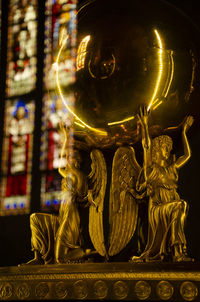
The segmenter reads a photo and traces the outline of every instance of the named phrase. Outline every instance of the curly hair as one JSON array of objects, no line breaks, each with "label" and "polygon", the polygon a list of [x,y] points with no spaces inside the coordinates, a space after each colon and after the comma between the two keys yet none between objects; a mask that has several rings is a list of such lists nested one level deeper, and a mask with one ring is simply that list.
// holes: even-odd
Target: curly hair
[{"label": "curly hair", "polygon": [[170,149],[170,151],[172,150],[173,142],[171,138],[172,137],[170,137],[166,135],[160,135],[162,136],[155,137],[152,141],[152,161],[155,162],[157,161],[157,153],[159,153],[160,149],[161,151],[163,145],[168,145]]}]

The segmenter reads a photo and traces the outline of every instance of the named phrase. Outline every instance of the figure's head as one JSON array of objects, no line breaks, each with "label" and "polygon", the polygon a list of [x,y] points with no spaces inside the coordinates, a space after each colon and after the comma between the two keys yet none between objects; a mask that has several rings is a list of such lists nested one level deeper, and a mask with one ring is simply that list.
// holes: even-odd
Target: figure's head
[{"label": "figure's head", "polygon": [[54,113],[58,111],[65,111],[65,107],[64,106],[61,98],[59,98],[55,97],[50,105],[50,109],[52,113]]},{"label": "figure's head", "polygon": [[19,120],[25,118],[23,117],[28,117],[28,110],[25,103],[21,100],[19,100],[16,104],[15,109],[13,113],[13,116]]},{"label": "figure's head", "polygon": [[157,162],[159,160],[168,160],[170,156],[170,153],[172,149],[173,143],[171,137],[170,137],[166,135],[162,135],[153,139],[152,144],[152,160],[153,162]]},{"label": "figure's head", "polygon": [[55,111],[60,110],[62,110],[64,106],[63,105],[62,99],[61,98],[57,98],[55,102]]},{"label": "figure's head", "polygon": [[72,149],[70,153],[69,151],[69,154],[67,160],[70,166],[72,166],[76,168],[80,168],[81,163],[82,159],[81,161],[81,156],[79,150],[75,149]]},{"label": "figure's head", "polygon": [[19,120],[23,118],[24,118],[26,113],[25,112],[25,108],[21,106],[22,107],[19,107],[16,114],[16,118]]}]

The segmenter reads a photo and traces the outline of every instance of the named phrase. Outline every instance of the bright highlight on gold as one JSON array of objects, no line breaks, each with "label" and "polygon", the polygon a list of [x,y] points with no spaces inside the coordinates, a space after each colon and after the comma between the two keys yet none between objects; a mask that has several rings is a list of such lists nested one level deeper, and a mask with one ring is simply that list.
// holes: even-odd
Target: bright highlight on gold
[{"label": "bright highlight on gold", "polygon": [[[82,128],[87,128],[101,135],[107,136],[107,132],[90,126],[79,117],[75,113],[68,105],[63,94],[60,84],[59,79],[59,62],[62,51],[67,42],[69,36],[67,35],[65,39],[63,37],[61,47],[58,53],[57,59],[55,64],[56,68],[56,75],[57,87],[61,98],[64,104],[68,110],[76,119],[75,123]],[[155,28],[154,32],[156,36],[158,42],[159,48],[158,61],[159,59],[159,69],[155,86],[151,100],[147,108],[148,112],[151,108],[154,110],[163,103],[158,97],[158,93],[160,86],[163,74],[164,69],[163,64],[163,44],[159,33]],[[78,48],[77,54],[76,67],[77,71],[84,68],[87,46],[92,36],[88,35],[88,36],[84,37],[81,42]],[[173,53],[171,51],[170,56],[171,69],[170,80],[168,76],[169,81],[167,87],[163,90],[165,90],[164,97],[166,97],[168,93],[173,79],[174,71],[174,66]],[[107,125],[109,126],[121,124],[125,123],[134,119],[135,115],[122,120],[113,122],[109,122]]]},{"label": "bright highlight on gold", "polygon": [[[93,131],[99,134],[100,135],[107,136],[107,132],[102,130],[97,129],[92,127],[87,124],[77,116],[74,112],[68,105],[63,94],[60,84],[59,79],[59,62],[62,51],[64,47],[65,46],[69,36],[67,35],[65,39],[64,38],[60,49],[58,53],[57,59],[55,64],[56,68],[56,79],[58,91],[63,103],[66,107],[67,109],[80,123],[79,125],[85,126],[86,127],[92,131]],[[87,36],[87,38],[88,40],[90,36]],[[89,43],[89,40],[88,41]]]},{"label": "bright highlight on gold", "polygon": [[151,100],[148,106],[147,110],[149,111],[152,106],[155,99],[156,99],[157,93],[159,89],[160,84],[162,76],[163,69],[162,54],[163,52],[162,48],[163,48],[161,39],[159,34],[157,30],[154,30],[155,33],[158,41],[159,47],[159,71],[157,80],[153,95]]},{"label": "bright highlight on gold", "polygon": [[90,35],[89,35],[85,37],[84,37],[81,42],[78,48],[77,55],[76,65],[77,71],[83,68],[84,68],[85,62],[86,52],[88,43],[90,40]]},{"label": "bright highlight on gold", "polygon": [[[147,110],[149,111],[151,107],[153,111],[154,110],[163,103],[157,96],[161,82],[164,69],[163,62],[163,44],[160,36],[157,30],[154,30],[155,33],[158,41],[159,47],[159,71],[157,79],[156,84],[152,98],[149,104]],[[167,97],[169,90],[170,89],[174,74],[174,66],[173,51],[170,51],[170,77],[167,78],[171,78],[165,82],[167,82],[167,87],[165,87],[164,91],[163,91],[165,99]]]},{"label": "bright highlight on gold", "polygon": [[111,122],[107,124],[110,126],[112,125],[121,124],[127,122],[134,119],[135,117],[136,116],[132,116],[130,117],[120,121],[115,122]]},{"label": "bright highlight on gold", "polygon": [[164,96],[165,97],[166,97],[168,93],[173,79],[174,71],[174,62],[173,55],[173,51],[170,52],[171,66],[171,75],[168,87]]},{"label": "bright highlight on gold", "polygon": [[85,126],[77,122],[74,122],[74,124],[75,124],[82,128],[85,128]]}]

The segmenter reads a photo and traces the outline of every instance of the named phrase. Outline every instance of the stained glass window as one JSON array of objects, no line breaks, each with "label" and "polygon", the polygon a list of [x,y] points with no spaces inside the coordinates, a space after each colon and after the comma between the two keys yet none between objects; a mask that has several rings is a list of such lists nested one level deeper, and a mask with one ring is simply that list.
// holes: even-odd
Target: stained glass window
[{"label": "stained glass window", "polygon": [[[48,212],[58,210],[60,201],[61,183],[61,177],[58,172],[58,168],[66,166],[65,156],[62,149],[64,136],[59,126],[62,121],[66,125],[70,125],[72,119],[57,90],[57,83],[56,79],[58,70],[60,86],[64,89],[75,81],[76,56],[76,0],[46,0],[44,13],[45,23],[38,19],[38,11],[42,16],[40,9],[45,4],[35,0],[10,0],[8,4],[8,31],[6,75],[6,84],[3,144],[1,164],[2,168],[0,187],[0,215],[22,214],[30,211],[31,196],[34,197],[34,182],[35,177],[33,171],[38,171],[38,179],[41,179],[41,209]],[[37,93],[36,68],[37,60],[41,58],[37,53],[37,32],[44,24],[44,48],[40,50],[44,53],[44,69],[43,86],[43,97]],[[33,167],[33,133],[37,132],[34,128],[34,120],[39,120],[42,119],[40,167]],[[74,96],[72,92],[68,92],[65,97],[67,103],[73,106]],[[37,106],[37,115],[35,118],[35,104],[42,105],[43,110],[42,115]],[[62,46],[62,52],[57,62],[59,50]]]},{"label": "stained glass window", "polygon": [[[59,125],[62,123],[69,126],[72,119],[59,94],[55,89],[57,86],[57,71],[58,73],[59,83],[64,89],[75,81],[76,49],[76,1],[69,0],[67,1],[59,0],[61,1],[47,1],[45,15],[46,13],[45,26],[45,48],[44,87],[46,93],[43,99],[43,119],[42,134],[41,157],[41,168],[42,172],[41,201],[42,209],[47,212],[57,210],[60,204],[61,182],[61,177],[58,172],[58,168],[66,166],[66,159],[62,149],[64,137]],[[74,96],[72,92],[66,94],[65,96],[67,103],[72,105],[74,102]],[[63,49],[58,62],[58,56],[60,48]]]},{"label": "stained glass window", "polygon": [[34,123],[34,101],[26,102],[21,99],[14,100],[16,101],[7,100],[6,104],[4,126],[4,136],[2,158],[2,170],[1,193],[0,215],[24,213],[29,211],[31,180],[32,156],[33,133]]},{"label": "stained glass window", "polygon": [[[61,184],[61,177],[58,172],[58,168],[62,168],[66,166],[66,161],[65,154],[63,148],[64,139],[64,135],[60,127],[61,122],[69,127],[71,122],[71,117],[69,113],[63,103],[61,99],[57,94],[52,91],[48,93],[44,96],[44,110],[42,128],[41,160],[41,170],[43,170],[42,185],[41,191],[42,193],[42,208],[47,210],[47,208],[51,208],[54,203],[55,209],[60,202],[60,197],[59,199]],[[72,100],[74,95],[71,95]]]},{"label": "stained glass window", "polygon": [[61,177],[57,171],[59,167],[63,167],[67,164],[65,158],[62,154],[62,146],[64,139],[63,134],[59,127],[59,124],[66,121],[68,113],[61,100],[54,92],[44,95],[44,101],[42,125],[42,133],[41,156],[41,168],[45,173],[43,171],[41,193],[42,191],[42,209],[46,211],[52,208],[56,208],[60,202],[59,196],[60,194],[61,181]]},{"label": "stained glass window", "polygon": [[8,44],[7,67],[7,94],[10,98],[10,96],[19,95],[31,92],[35,88],[36,80],[36,67],[37,59],[36,55],[37,45],[37,0],[11,0],[9,7],[8,32]]}]

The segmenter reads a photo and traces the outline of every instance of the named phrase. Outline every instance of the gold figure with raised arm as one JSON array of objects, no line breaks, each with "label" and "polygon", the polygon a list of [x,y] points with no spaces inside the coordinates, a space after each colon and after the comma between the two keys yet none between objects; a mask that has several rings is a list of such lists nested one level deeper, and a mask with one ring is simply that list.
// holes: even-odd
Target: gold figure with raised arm
[{"label": "gold figure with raised arm", "polygon": [[193,117],[189,116],[184,120],[182,130],[182,138],[184,150],[184,154],[176,160],[175,155],[171,156],[171,152],[173,143],[171,137],[164,135],[156,137],[152,140],[151,139],[148,132],[148,114],[145,107],[143,112],[141,108],[138,117],[142,133],[142,143],[144,154],[143,171],[140,175],[137,184],[137,189],[142,191],[145,187],[149,198],[148,213],[148,239],[145,250],[139,257],[133,256],[131,261],[162,261],[171,257],[173,262],[188,261],[192,261],[192,259],[187,256],[186,245],[186,240],[184,232],[184,226],[188,207],[186,202],[180,198],[177,192],[178,170],[188,161],[191,156],[191,152],[186,133],[193,123]]},{"label": "gold figure with raised arm", "polygon": [[70,138],[68,129],[61,125],[61,128],[65,136],[65,142],[63,148],[63,154],[65,153],[67,164],[65,168],[60,168],[59,173],[63,176],[62,185],[61,203],[58,216],[50,214],[40,213],[35,213],[30,216],[30,224],[32,235],[31,241],[34,254],[34,258],[26,264],[39,264],[64,263],[80,259],[90,253],[90,250],[83,250],[82,247],[80,229],[80,220],[78,208],[78,204],[87,201],[88,186],[87,183],[87,176],[81,171],[80,166],[81,158],[79,150],[68,146]]}]

